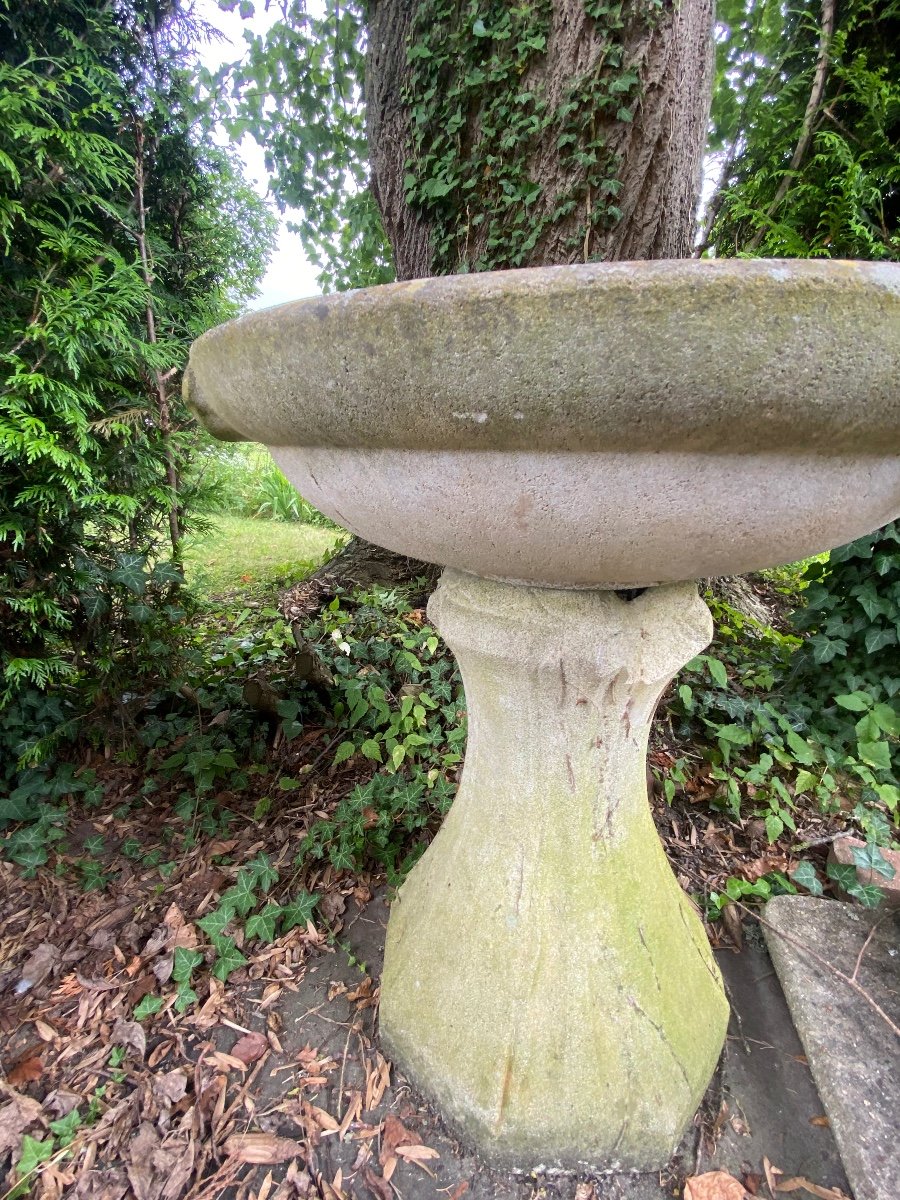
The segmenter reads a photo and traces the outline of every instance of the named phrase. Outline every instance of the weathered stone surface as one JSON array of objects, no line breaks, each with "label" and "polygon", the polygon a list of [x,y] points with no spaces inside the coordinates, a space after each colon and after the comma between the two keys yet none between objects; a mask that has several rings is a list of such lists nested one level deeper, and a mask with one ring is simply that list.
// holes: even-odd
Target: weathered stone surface
[{"label": "weathered stone surface", "polygon": [[469,741],[461,789],[437,837],[401,890],[388,929],[380,1014],[382,1038],[395,1062],[489,1161],[529,1167],[544,1163],[646,1169],[664,1166],[701,1098],[722,1047],[728,1011],[720,978],[700,921],[669,868],[646,803],[645,755],[649,724],[659,695],[677,668],[705,646],[711,635],[711,617],[691,584],[649,591],[628,602],[611,593],[524,589],[446,571],[428,611],[460,662],[469,711]]},{"label": "weathered stone surface", "polygon": [[[866,1000],[825,964],[852,978],[859,962],[857,981],[895,1024],[900,1024],[900,917],[888,910],[871,912],[845,903],[798,896],[781,896],[769,902],[765,909],[767,942],[834,1133],[856,1200],[895,1200],[900,1193],[900,1146],[897,1141],[897,1118],[900,1111],[900,1039]],[[877,927],[860,961],[860,954],[873,925]]]},{"label": "weathered stone surface", "polygon": [[900,267],[886,264],[758,261],[593,264],[429,279],[298,302],[245,317],[210,332],[193,345],[186,383],[189,401],[215,434],[264,441],[302,494],[355,533],[402,553],[488,576],[552,586],[627,587],[741,572],[793,560],[851,539],[894,518],[900,505]]}]

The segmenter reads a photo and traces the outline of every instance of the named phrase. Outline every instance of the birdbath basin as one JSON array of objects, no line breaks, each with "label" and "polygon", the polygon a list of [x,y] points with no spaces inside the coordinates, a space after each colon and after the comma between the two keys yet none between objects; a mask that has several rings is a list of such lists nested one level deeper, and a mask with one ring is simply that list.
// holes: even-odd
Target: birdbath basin
[{"label": "birdbath basin", "polygon": [[900,511],[900,267],[842,262],[715,261],[585,265],[422,280],[284,305],[225,324],[195,342],[186,378],[188,400],[215,435],[263,442],[302,494],[341,524],[377,544],[447,566],[428,612],[460,663],[470,719],[466,763],[457,798],[439,833],[400,891],[388,927],[380,1013],[381,1038],[397,1066],[488,1159],[500,1163],[653,1169],[666,1163],[705,1090],[723,1043],[728,1008],[699,916],[668,867],[647,805],[645,755],[654,705],[671,678],[712,637],[711,617],[690,580],[763,568],[822,551],[884,524]]}]

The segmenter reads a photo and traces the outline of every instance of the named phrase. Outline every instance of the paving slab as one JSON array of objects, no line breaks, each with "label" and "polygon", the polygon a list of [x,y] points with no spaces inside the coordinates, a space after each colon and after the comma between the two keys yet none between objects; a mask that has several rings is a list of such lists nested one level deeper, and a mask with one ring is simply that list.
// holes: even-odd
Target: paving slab
[{"label": "paving slab", "polygon": [[[732,1019],[723,1059],[701,1109],[668,1170],[658,1174],[610,1174],[601,1170],[576,1172],[489,1170],[455,1135],[429,1105],[418,1098],[395,1068],[386,1091],[372,1111],[362,1112],[344,1140],[328,1132],[309,1145],[308,1170],[330,1182],[341,1170],[344,1192],[358,1200],[379,1200],[366,1179],[366,1165],[379,1174],[378,1142],[367,1134],[391,1113],[441,1157],[427,1162],[433,1177],[411,1163],[401,1162],[391,1181],[406,1200],[620,1200],[681,1200],[685,1176],[722,1169],[764,1192],[764,1158],[786,1175],[801,1175],[820,1187],[835,1187],[850,1195],[831,1130],[820,1122],[824,1111],[764,943],[754,922],[747,922],[742,952],[717,952],[732,1004]],[[276,1007],[260,1011],[248,1005],[248,1027],[276,1029],[283,1053],[272,1056],[254,1084],[254,1128],[281,1136],[298,1137],[297,1113],[301,1097],[339,1119],[365,1086],[378,1050],[376,1006],[354,998],[367,977],[373,990],[379,981],[389,907],[383,893],[364,905],[348,902],[343,929],[331,947],[310,959],[305,974],[280,996]],[[312,1047],[319,1061],[333,1060],[320,1085],[306,1088],[297,1065]],[[225,1050],[240,1034],[226,1028],[219,1048]]]},{"label": "paving slab", "polygon": [[701,1141],[700,1170],[728,1170],[738,1178],[764,1177],[764,1157],[786,1177],[801,1176],[821,1187],[850,1191],[832,1131],[824,1119],[824,1108],[757,921],[748,918],[743,925],[743,943],[740,952],[721,949],[716,955],[733,1013],[718,1077],[719,1092],[713,1139]]},{"label": "paving slab", "polygon": [[[891,1025],[900,1025],[900,916],[888,910],[869,911],[847,903],[802,896],[781,896],[770,901],[765,910],[767,944],[832,1128],[856,1200],[897,1200],[900,1195],[900,1039]],[[853,978],[870,999],[849,984]]]}]

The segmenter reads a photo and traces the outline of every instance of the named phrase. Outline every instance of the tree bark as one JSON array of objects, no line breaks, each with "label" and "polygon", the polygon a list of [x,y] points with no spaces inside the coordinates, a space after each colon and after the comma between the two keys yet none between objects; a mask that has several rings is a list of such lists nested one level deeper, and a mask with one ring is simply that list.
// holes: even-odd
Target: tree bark
[{"label": "tree bark", "polygon": [[[711,90],[713,0],[669,0],[654,20],[647,17],[655,7],[635,0],[625,6],[625,24],[615,35],[625,52],[619,71],[634,70],[639,78],[639,99],[630,121],[598,109],[585,135],[585,145],[599,141],[616,161],[620,188],[615,202],[622,215],[614,225],[592,224],[590,191],[581,206],[548,226],[522,265],[547,265],[587,260],[624,260],[689,257],[695,236],[695,212]],[[410,279],[434,273],[429,224],[405,202],[404,174],[412,153],[408,88],[407,42],[417,0],[370,0],[367,72],[367,127],[372,167],[372,185],[394,253],[398,279]],[[610,39],[602,22],[586,15],[584,0],[554,0],[545,51],[534,59],[520,86],[542,94],[555,110],[574,79],[603,76]],[[528,215],[539,223],[555,211],[571,186],[570,170],[564,166],[557,143],[560,130],[551,124],[533,140],[527,174],[542,190]],[[461,155],[478,153],[481,112],[475,105],[459,138]],[[480,233],[474,232],[470,258],[478,258]],[[460,223],[463,227],[473,214],[460,207]]]}]

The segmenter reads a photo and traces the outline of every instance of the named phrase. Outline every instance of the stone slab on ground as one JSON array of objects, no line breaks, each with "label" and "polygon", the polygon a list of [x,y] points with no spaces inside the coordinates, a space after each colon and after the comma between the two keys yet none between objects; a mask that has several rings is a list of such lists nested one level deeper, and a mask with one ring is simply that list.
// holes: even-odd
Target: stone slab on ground
[{"label": "stone slab on ground", "polygon": [[[361,1113],[361,1124],[371,1129],[391,1113],[441,1157],[427,1162],[434,1178],[412,1163],[401,1162],[391,1180],[405,1200],[586,1200],[681,1200],[684,1176],[722,1169],[741,1179],[763,1178],[763,1158],[786,1175],[802,1175],[815,1184],[849,1191],[830,1129],[810,1122],[824,1112],[761,936],[753,937],[754,924],[748,922],[742,953],[718,952],[734,1012],[722,1063],[694,1127],[689,1129],[671,1169],[661,1175],[488,1170],[454,1135],[428,1105],[415,1096],[395,1069],[391,1071],[390,1084],[373,1111]],[[305,973],[265,1012],[248,1005],[246,1023],[254,1029],[275,1028],[283,1053],[271,1056],[253,1085],[253,1127],[275,1135],[299,1136],[295,1121],[300,1096],[335,1118],[344,1116],[355,1092],[363,1092],[377,1052],[376,1010],[370,1001],[352,999],[367,977],[374,987],[380,977],[388,908],[382,894],[365,904],[348,903],[342,931],[332,948],[310,959]],[[370,1147],[369,1165],[379,1174],[378,1141],[359,1137],[356,1123],[345,1140],[325,1132],[311,1148],[310,1169],[328,1182],[341,1170],[344,1192],[358,1200],[379,1200],[367,1183],[360,1147]],[[311,1046],[319,1062],[330,1058],[334,1064],[317,1087],[305,1087],[297,1065]],[[223,1027],[219,1049],[227,1050],[240,1033]],[[276,1180],[286,1168],[274,1168]]]},{"label": "stone slab on ground", "polygon": [[854,978],[896,1026],[900,1023],[900,916],[884,910],[868,911],[846,903],[803,896],[781,896],[770,901],[765,910],[767,942],[835,1136],[856,1200],[896,1200],[900,1193],[900,1143],[897,1138],[900,1109],[900,1039],[868,1001],[835,972]]},{"label": "stone slab on ground", "polygon": [[832,1131],[822,1120],[824,1109],[757,921],[748,918],[743,924],[743,944],[740,952],[721,950],[716,955],[732,1011],[726,1046],[718,1074],[718,1128],[712,1149],[701,1142],[700,1170],[727,1170],[738,1178],[764,1175],[763,1156],[786,1177],[801,1176],[821,1187],[850,1191]]}]

